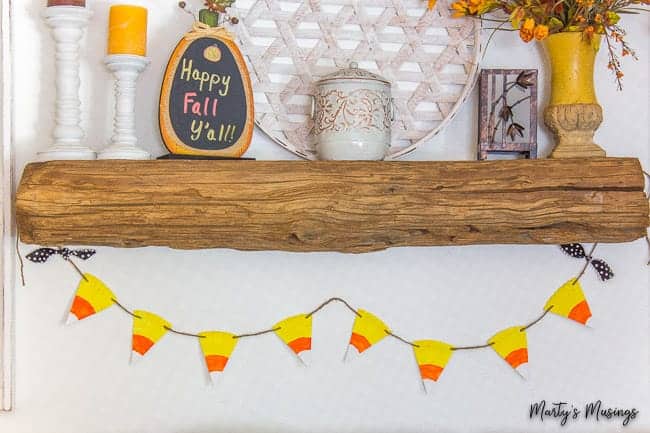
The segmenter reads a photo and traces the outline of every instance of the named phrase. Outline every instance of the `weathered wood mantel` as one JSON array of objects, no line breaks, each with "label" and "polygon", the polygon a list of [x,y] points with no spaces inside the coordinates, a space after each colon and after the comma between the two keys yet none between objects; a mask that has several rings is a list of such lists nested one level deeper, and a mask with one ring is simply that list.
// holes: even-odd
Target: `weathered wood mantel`
[{"label": "weathered wood mantel", "polygon": [[221,248],[260,250],[364,252],[399,246],[486,244],[556,244],[574,242],[624,242],[642,238],[649,223],[648,201],[644,194],[644,177],[638,160],[625,158],[600,158],[465,162],[322,162],[268,161],[57,161],[27,165],[17,192],[16,209],[20,238],[25,243],[48,245],[167,246],[180,249]]}]

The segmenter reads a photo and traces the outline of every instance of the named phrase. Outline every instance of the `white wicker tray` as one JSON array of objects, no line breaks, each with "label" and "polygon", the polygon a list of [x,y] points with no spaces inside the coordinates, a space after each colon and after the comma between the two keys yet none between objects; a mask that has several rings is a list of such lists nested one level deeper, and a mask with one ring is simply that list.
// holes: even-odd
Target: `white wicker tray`
[{"label": "white wicker tray", "polygon": [[311,132],[312,124],[309,114],[314,81],[355,60],[360,67],[382,75],[393,83],[393,91],[398,113],[394,127],[390,158],[395,158],[408,153],[443,129],[459,109],[472,88],[476,78],[480,53],[480,26],[477,20],[451,18],[449,7],[452,0],[439,0],[434,11],[426,11],[426,0],[237,0],[230,14],[239,17],[240,23],[229,28],[237,35],[239,44],[248,61],[254,90],[257,125],[284,148],[306,159],[316,159]]}]

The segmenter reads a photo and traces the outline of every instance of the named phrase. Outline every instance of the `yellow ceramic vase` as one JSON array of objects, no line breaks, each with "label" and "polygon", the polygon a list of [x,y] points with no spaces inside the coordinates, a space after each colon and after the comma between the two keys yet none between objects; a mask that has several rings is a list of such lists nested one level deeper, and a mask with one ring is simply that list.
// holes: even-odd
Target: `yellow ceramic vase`
[{"label": "yellow ceramic vase", "polygon": [[556,145],[551,155],[552,158],[591,157],[605,156],[605,151],[593,142],[593,135],[602,122],[602,109],[597,101],[594,86],[594,65],[601,39],[600,35],[595,35],[591,41],[586,40],[581,32],[564,32],[551,35],[543,42],[552,70],[550,102],[544,113],[545,123],[555,135]]}]

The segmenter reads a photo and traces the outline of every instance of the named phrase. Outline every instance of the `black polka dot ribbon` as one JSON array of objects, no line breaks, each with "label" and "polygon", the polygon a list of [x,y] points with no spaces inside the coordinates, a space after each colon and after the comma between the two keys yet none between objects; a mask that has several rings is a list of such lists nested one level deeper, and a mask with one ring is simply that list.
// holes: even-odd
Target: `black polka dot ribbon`
[{"label": "black polka dot ribbon", "polygon": [[584,259],[591,264],[597,273],[601,281],[606,281],[611,279],[614,277],[614,273],[609,265],[603,260],[594,258],[587,254],[583,246],[577,242],[572,244],[565,244],[561,245],[562,250],[568,255],[575,258]]},{"label": "black polka dot ribbon", "polygon": [[26,258],[32,262],[37,263],[45,263],[52,255],[60,255],[67,260],[70,256],[74,256],[83,260],[86,260],[95,255],[96,251],[91,249],[77,249],[77,250],[66,248],[49,248],[40,248],[28,254]]}]

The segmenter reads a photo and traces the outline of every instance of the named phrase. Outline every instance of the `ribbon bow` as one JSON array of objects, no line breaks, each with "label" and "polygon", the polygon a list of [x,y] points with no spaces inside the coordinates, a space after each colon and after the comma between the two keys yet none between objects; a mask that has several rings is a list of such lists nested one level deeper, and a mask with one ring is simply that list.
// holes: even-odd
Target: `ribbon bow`
[{"label": "ribbon bow", "polygon": [[595,259],[591,256],[586,254],[584,247],[578,243],[571,244],[563,244],[561,247],[564,253],[572,257],[580,259],[584,258],[587,262],[591,264],[597,273],[601,281],[606,281],[613,278],[614,274],[610,266],[603,260],[599,259]]},{"label": "ribbon bow", "polygon": [[45,263],[52,255],[61,255],[63,259],[68,260],[71,255],[79,258],[83,260],[87,260],[97,252],[91,249],[81,249],[75,250],[63,247],[64,248],[40,248],[27,255],[26,258],[32,262],[37,263]]},{"label": "ribbon bow", "polygon": [[199,21],[195,21],[191,31],[187,33],[184,37],[187,40],[191,41],[202,38],[207,37],[215,37],[223,39],[234,40],[234,35],[224,27],[212,27],[204,23]]}]

